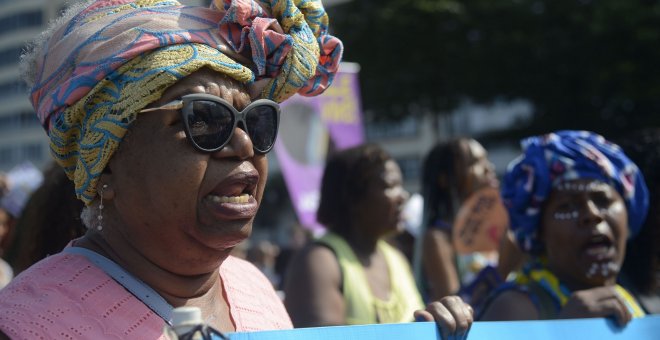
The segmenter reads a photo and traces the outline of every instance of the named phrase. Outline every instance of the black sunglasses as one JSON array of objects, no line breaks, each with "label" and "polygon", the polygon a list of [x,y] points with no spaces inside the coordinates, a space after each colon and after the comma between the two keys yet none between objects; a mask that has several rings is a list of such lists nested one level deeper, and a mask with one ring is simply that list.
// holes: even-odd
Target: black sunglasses
[{"label": "black sunglasses", "polygon": [[278,132],[280,108],[276,102],[265,99],[255,100],[240,112],[233,107],[229,102],[215,95],[199,93],[182,96],[180,100],[176,100],[159,107],[143,109],[139,112],[149,112],[159,110],[180,110],[186,135],[195,148],[203,152],[214,152],[223,148],[231,139],[235,129],[240,122],[243,129],[251,139],[255,152],[262,154],[268,153],[274,145]]}]

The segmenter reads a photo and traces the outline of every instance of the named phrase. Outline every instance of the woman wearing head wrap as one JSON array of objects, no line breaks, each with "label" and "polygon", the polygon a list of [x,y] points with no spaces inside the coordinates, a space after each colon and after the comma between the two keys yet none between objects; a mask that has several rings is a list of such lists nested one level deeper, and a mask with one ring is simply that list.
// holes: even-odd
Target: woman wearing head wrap
[{"label": "woman wearing head wrap", "polygon": [[636,165],[615,145],[596,134],[585,131],[560,131],[523,140],[523,155],[511,163],[504,178],[502,196],[510,215],[512,229],[521,248],[533,256],[533,260],[524,267],[514,283],[508,283],[498,289],[483,311],[482,320],[503,320],[608,317],[612,316],[623,326],[634,316],[642,316],[643,312],[633,297],[615,282],[624,258],[627,239],[635,236],[644,221],[648,207],[648,192],[643,178]]},{"label": "woman wearing head wrap", "polygon": [[319,1],[286,0],[272,1],[214,1],[211,8],[181,6],[177,1],[139,0],[110,0],[89,2],[72,8],[35,42],[24,59],[26,76],[32,85],[31,100],[50,139],[53,156],[74,182],[76,194],[86,204],[82,217],[89,231],[61,252],[35,264],[0,292],[0,333],[15,338],[161,339],[164,325],[170,322],[173,306],[199,306],[205,323],[222,332],[290,328],[290,319],[268,280],[252,265],[228,255],[232,249],[248,237],[261,200],[268,171],[266,155],[275,141],[279,119],[279,103],[295,93],[317,95],[331,83],[342,53],[341,41],[327,34],[327,17]]}]

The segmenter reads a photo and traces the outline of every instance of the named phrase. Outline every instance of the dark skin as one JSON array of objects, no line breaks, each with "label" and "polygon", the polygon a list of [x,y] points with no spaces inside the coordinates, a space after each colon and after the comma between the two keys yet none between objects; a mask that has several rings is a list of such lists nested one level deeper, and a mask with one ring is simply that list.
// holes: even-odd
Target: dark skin
[{"label": "dark skin", "polygon": [[[627,213],[623,200],[616,190],[609,185],[589,180],[570,181],[586,188],[591,183],[596,183],[587,190],[553,190],[542,212],[541,237],[544,243],[549,269],[573,292],[568,301],[560,311],[557,317],[563,319],[601,317],[614,317],[618,324],[622,326],[628,323],[632,317],[623,300],[615,290],[616,276],[619,268],[623,261],[628,230]],[[539,318],[539,312],[527,295],[516,291],[507,291],[497,297],[484,313],[482,320],[527,320]],[[591,273],[592,266],[608,269]],[[576,216],[571,214],[577,210]]]},{"label": "dark skin", "polygon": [[[346,239],[363,266],[370,287],[374,296],[387,301],[390,293],[389,271],[382,253],[376,250],[377,242],[382,238],[398,231],[400,220],[400,210],[408,195],[403,188],[400,170],[394,161],[388,161],[380,176],[372,178],[364,198],[354,202],[353,216],[350,220],[355,227]],[[329,248],[316,244],[312,244],[301,252],[292,263],[289,275],[298,279],[287,281],[286,293],[287,291],[286,307],[296,327],[344,325],[346,312],[341,287],[341,271],[336,256]]]},{"label": "dark skin", "polygon": [[[388,300],[391,291],[389,271],[384,256],[376,247],[378,241],[401,230],[400,212],[409,194],[403,189],[400,170],[394,161],[389,160],[385,164],[380,176],[372,176],[366,196],[353,203],[352,222],[351,234],[345,237],[347,241],[363,266],[372,293],[377,299]],[[296,327],[346,325],[346,307],[342,293],[342,278],[339,263],[334,253],[327,247],[315,243],[303,249],[295,258],[289,270],[289,277],[294,279],[287,280],[285,304]],[[457,297],[447,297],[428,305],[426,309],[416,311],[413,316],[429,321],[435,320],[445,337],[452,335],[465,336],[472,322],[472,309]]]},{"label": "dark skin", "polygon": [[[424,272],[430,284],[430,299],[437,299],[452,294],[456,294],[460,288],[460,280],[455,264],[455,253],[451,236],[447,231],[429,228],[425,231],[423,242]],[[449,183],[449,187],[454,186],[457,192],[458,198],[463,201],[476,191],[487,186],[498,186],[493,164],[488,160],[486,150],[474,139],[462,139],[458,145],[460,158],[456,160],[454,173],[458,174],[457,183]],[[449,181],[442,174],[438,181]]]},{"label": "dark skin", "polygon": [[[250,235],[254,214],[262,196],[268,170],[266,157],[254,153],[251,140],[242,129],[237,127],[229,144],[220,150],[210,154],[196,151],[186,138],[178,110],[159,110],[140,114],[108,166],[109,171],[102,175],[97,189],[100,193],[102,184],[108,185],[103,191],[103,230],[92,229],[75,245],[90,249],[111,259],[133,274],[155,290],[173,306],[198,306],[202,311],[202,316],[209,325],[223,332],[235,331],[235,326],[230,318],[228,306],[223,296],[223,286],[217,270],[236,244]],[[251,101],[243,86],[221,74],[204,69],[185,78],[167,90],[160,100],[149,106],[157,107],[189,93],[209,93],[222,97],[240,110]],[[237,210],[247,210],[245,214],[225,218],[215,215],[209,194],[230,186],[229,193],[249,191],[250,203],[238,205]],[[243,184],[227,184],[237,176],[256,176],[256,185],[247,187]]]},{"label": "dark skin", "polygon": [[2,245],[9,237],[12,226],[14,224],[14,220],[5,210],[0,208],[0,256],[4,248]]}]

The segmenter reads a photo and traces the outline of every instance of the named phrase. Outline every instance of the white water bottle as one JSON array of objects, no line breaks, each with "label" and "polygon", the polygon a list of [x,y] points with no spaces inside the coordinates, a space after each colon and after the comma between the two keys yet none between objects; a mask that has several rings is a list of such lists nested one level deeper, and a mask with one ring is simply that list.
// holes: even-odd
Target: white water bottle
[{"label": "white water bottle", "polygon": [[[203,324],[201,313],[201,310],[197,307],[189,307],[185,306],[183,307],[178,307],[173,309],[172,314],[172,326],[165,325],[164,333],[166,334],[168,338],[173,340],[178,339],[183,335],[189,333],[197,327]],[[201,332],[198,332],[192,336],[192,340],[200,340],[204,338]]]}]

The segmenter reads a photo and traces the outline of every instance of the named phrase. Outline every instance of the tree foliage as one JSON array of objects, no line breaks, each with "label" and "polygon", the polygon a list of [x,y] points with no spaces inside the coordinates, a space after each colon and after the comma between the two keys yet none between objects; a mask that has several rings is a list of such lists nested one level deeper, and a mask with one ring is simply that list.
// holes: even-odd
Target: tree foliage
[{"label": "tree foliage", "polygon": [[583,128],[617,136],[620,130],[660,124],[660,3],[656,1],[630,0],[545,0],[355,0],[331,9],[333,33],[341,38],[345,45],[345,60],[358,62],[362,66],[360,78],[364,108],[385,117],[398,117],[409,113],[411,104],[438,112],[446,112],[454,108],[461,99],[467,97],[486,103],[497,98],[525,98],[533,102],[536,112],[532,130],[544,131],[561,128]]}]

